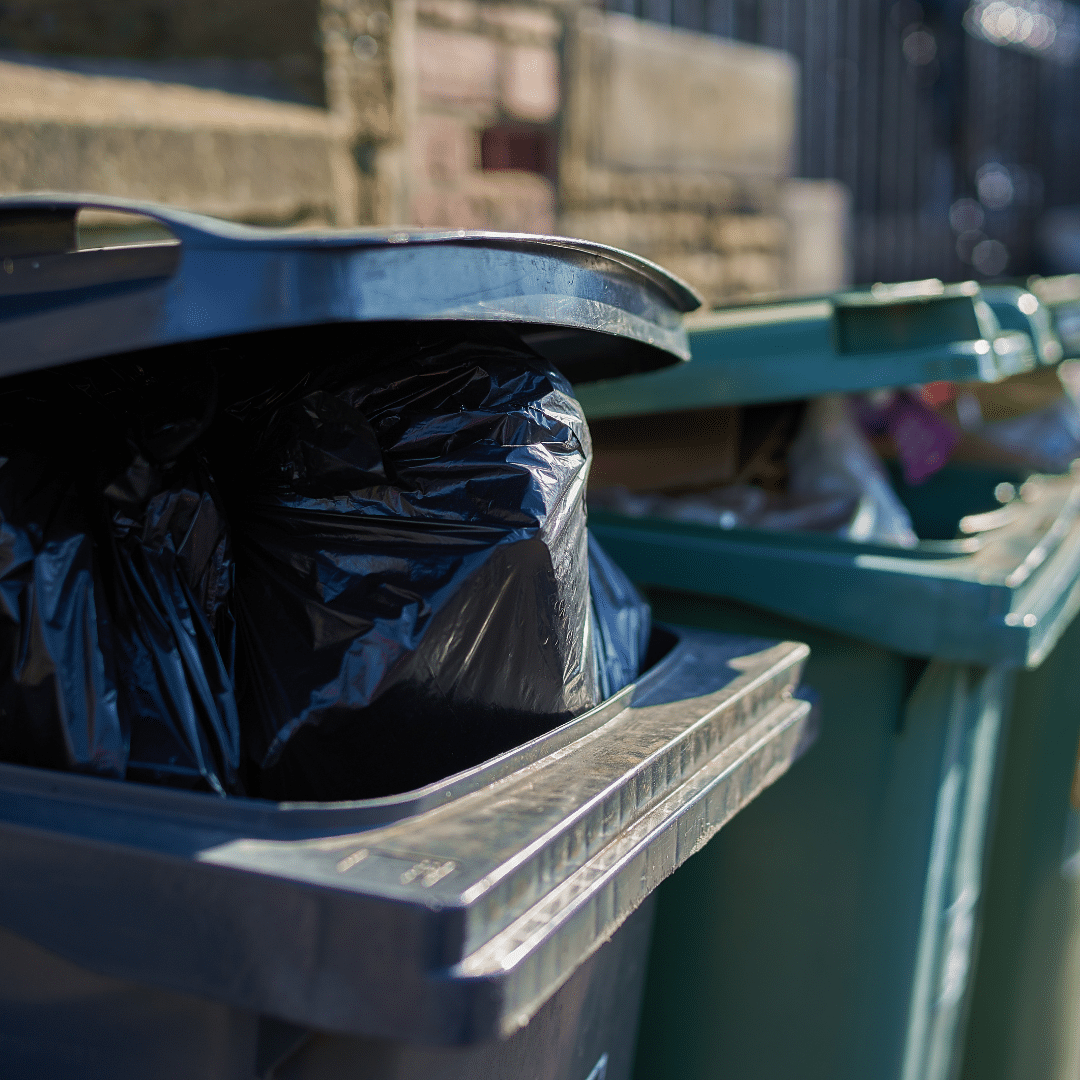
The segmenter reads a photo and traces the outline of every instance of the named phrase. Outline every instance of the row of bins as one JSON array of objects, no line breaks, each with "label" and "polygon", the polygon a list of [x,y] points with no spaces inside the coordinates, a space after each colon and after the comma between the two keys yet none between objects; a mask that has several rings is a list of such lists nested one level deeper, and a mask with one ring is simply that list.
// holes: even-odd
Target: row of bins
[{"label": "row of bins", "polygon": [[[1047,1075],[1051,1041],[1069,1030],[1061,994],[1070,893],[1059,880],[1080,715],[1075,674],[1080,658],[1080,480],[1069,471],[1044,476],[1017,454],[973,453],[963,432],[942,449],[932,416],[875,444],[887,454],[940,455],[920,476],[905,476],[913,462],[888,462],[890,485],[905,506],[914,536],[855,526],[790,529],[781,513],[755,520],[726,489],[700,492],[719,466],[705,452],[740,415],[778,417],[759,403],[869,390],[830,408],[856,411],[914,383],[953,399],[980,388],[1022,396],[1050,384],[1066,429],[1077,414],[1066,376],[1076,343],[1055,331],[1077,307],[1076,282],[1053,280],[1000,288],[920,282],[689,316],[692,361],[680,367],[594,383],[579,392],[595,438],[597,492],[590,527],[645,593],[659,618],[719,631],[795,638],[811,645],[806,677],[820,697],[825,720],[818,746],[660,889],[635,1076],[642,1077],[885,1077],[901,1080]],[[635,456],[635,435],[701,463],[670,480]],[[1080,452],[1076,427],[1056,434],[1066,444],[1063,465]]]},{"label": "row of bins", "polygon": [[[591,459],[589,544],[598,543],[646,595],[654,621],[631,672],[569,715],[528,716],[473,698],[412,696],[363,763],[374,792],[249,786],[247,795],[42,767],[40,761],[0,763],[0,1052],[7,1077],[279,1078],[527,1077],[539,1079],[1005,1076],[1022,1036],[1012,1036],[1024,936],[1035,933],[1058,853],[1078,728],[1071,673],[1080,658],[1080,488],[1068,472],[1036,467],[1015,448],[1033,422],[994,427],[994,387],[1047,407],[1036,419],[1050,466],[1066,458],[1072,409],[1063,387],[1080,335],[1068,333],[1080,294],[1067,279],[982,289],[932,280],[692,315],[699,300],[686,286],[644,259],[578,240],[399,229],[391,232],[285,232],[243,227],[145,204],[55,196],[0,199],[0,390],[10,419],[35,379],[105,361],[117,372],[228,363],[232,386],[256,385],[271,360],[300,386],[329,364],[328,342],[372,360],[401,355],[400,341],[477,341],[541,368],[560,397],[552,460],[574,443],[581,481],[567,486],[577,511]],[[316,560],[319,610],[341,611],[346,556]],[[447,640],[431,685],[453,687],[480,640]],[[523,461],[508,423],[486,427],[481,444],[505,454],[504,476]],[[577,669],[619,652],[590,614]],[[453,409],[424,420],[450,426],[426,468],[452,468]],[[512,643],[497,675],[502,693],[530,676]],[[599,573],[626,600],[618,572],[589,547],[593,586]],[[324,622],[295,638],[297,654],[320,656]],[[484,543],[480,530],[455,517],[454,544]],[[532,586],[513,583],[527,639]],[[478,580],[447,604],[488,602]],[[401,416],[381,414],[364,430],[400,429]],[[461,483],[492,521],[485,488]],[[329,448],[345,460],[357,428]]]}]

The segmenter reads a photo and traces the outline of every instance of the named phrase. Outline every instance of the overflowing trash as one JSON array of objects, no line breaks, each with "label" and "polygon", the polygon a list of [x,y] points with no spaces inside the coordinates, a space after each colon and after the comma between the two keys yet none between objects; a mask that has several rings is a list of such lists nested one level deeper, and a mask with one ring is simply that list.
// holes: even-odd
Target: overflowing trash
[{"label": "overflowing trash", "polygon": [[986,387],[963,387],[958,389],[953,405],[956,421],[962,433],[961,451],[967,460],[980,460],[1048,473],[1065,473],[1080,454],[1080,362],[1067,361],[1055,367]]},{"label": "overflowing trash", "polygon": [[[696,491],[665,492],[633,490],[625,484],[596,484],[590,492],[590,505],[635,516],[653,516],[720,527],[826,531],[853,540],[911,547],[917,542],[909,515],[891,488],[886,472],[854,418],[848,400],[841,396],[825,396],[800,407],[798,424],[782,442],[766,442],[749,456],[750,466],[732,472],[736,481]],[[603,481],[607,447],[601,446],[597,455]],[[762,466],[764,457],[773,467],[767,472]],[[772,483],[761,482],[764,474]]]},{"label": "overflowing trash", "polygon": [[[11,382],[0,450],[0,758],[18,763],[275,799],[354,799],[406,791],[488,759],[571,719],[637,678],[649,636],[649,609],[619,569],[587,537],[584,496],[591,455],[588,427],[564,377],[508,331],[480,329],[470,335],[411,327],[332,351],[315,363],[280,348],[260,352],[259,340],[84,365]],[[67,436],[48,444],[59,420]]]}]

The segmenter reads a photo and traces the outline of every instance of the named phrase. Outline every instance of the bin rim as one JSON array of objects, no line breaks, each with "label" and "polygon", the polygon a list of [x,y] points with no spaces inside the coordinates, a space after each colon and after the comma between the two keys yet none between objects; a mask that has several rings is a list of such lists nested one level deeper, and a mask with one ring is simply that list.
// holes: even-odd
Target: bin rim
[{"label": "bin rim", "polygon": [[679,628],[669,661],[647,687],[643,678],[609,713],[485,785],[462,791],[396,821],[358,821],[329,809],[300,829],[283,828],[285,812],[272,803],[263,821],[233,800],[214,801],[224,813],[202,816],[191,793],[0,764],[0,859],[10,880],[28,883],[3,898],[0,927],[89,971],[202,998],[304,1027],[432,1045],[463,1045],[506,1036],[522,1026],[675,869],[805,752],[817,734],[815,704],[799,689],[807,645]]}]

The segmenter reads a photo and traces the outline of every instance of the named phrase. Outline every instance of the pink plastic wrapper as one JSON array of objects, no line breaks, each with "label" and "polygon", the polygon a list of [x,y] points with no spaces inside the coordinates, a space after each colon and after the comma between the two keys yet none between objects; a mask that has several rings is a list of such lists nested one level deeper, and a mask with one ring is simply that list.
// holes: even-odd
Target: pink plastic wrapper
[{"label": "pink plastic wrapper", "polygon": [[885,396],[869,395],[858,398],[856,402],[856,414],[863,430],[872,435],[889,434],[895,442],[905,481],[917,485],[942,468],[948,461],[960,438],[959,433],[920,398],[905,390],[887,392]]}]

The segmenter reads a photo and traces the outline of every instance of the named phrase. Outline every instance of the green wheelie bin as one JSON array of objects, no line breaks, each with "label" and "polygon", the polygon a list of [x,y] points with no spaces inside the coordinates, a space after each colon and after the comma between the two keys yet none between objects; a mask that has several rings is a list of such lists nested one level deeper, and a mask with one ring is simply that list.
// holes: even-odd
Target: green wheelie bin
[{"label": "green wheelie bin", "polygon": [[966,1080],[1000,1080],[1025,1077],[1068,1078],[1080,1073],[1080,820],[1076,766],[1080,716],[1080,623],[1074,623],[1039,670],[1019,673],[1003,771],[994,839],[990,852],[979,957],[973,988],[962,1077]]},{"label": "green wheelie bin", "polygon": [[[689,625],[801,639],[812,646],[806,681],[820,694],[825,722],[818,745],[789,775],[661,888],[635,1069],[638,1078],[946,1078],[957,1069],[975,957],[993,811],[1009,717],[1035,705],[1058,655],[1072,650],[1073,633],[1060,642],[1080,605],[1080,486],[1072,476],[1026,479],[1017,470],[956,463],[917,486],[896,484],[920,541],[904,548],[816,533],[779,532],[594,511],[589,524],[609,552],[647,592],[658,617]],[[680,368],[582,388],[598,454],[603,453],[608,418],[685,410],[688,427],[706,406],[941,380],[995,380],[1035,365],[1029,337],[1002,328],[975,287],[920,283],[819,300],[711,313],[691,330],[692,361]]]},{"label": "green wheelie bin", "polygon": [[[979,957],[972,993],[962,1077],[966,1080],[1003,1080],[1007,1077],[1075,1077],[1080,1071],[1080,784],[1076,780],[1080,713],[1080,682],[1075,677],[1080,658],[1080,626],[1074,624],[1039,670],[1020,673],[1004,761],[993,846],[990,850]],[[1064,360],[1080,358],[1080,275],[1032,279],[1027,285],[1048,314]]]}]

